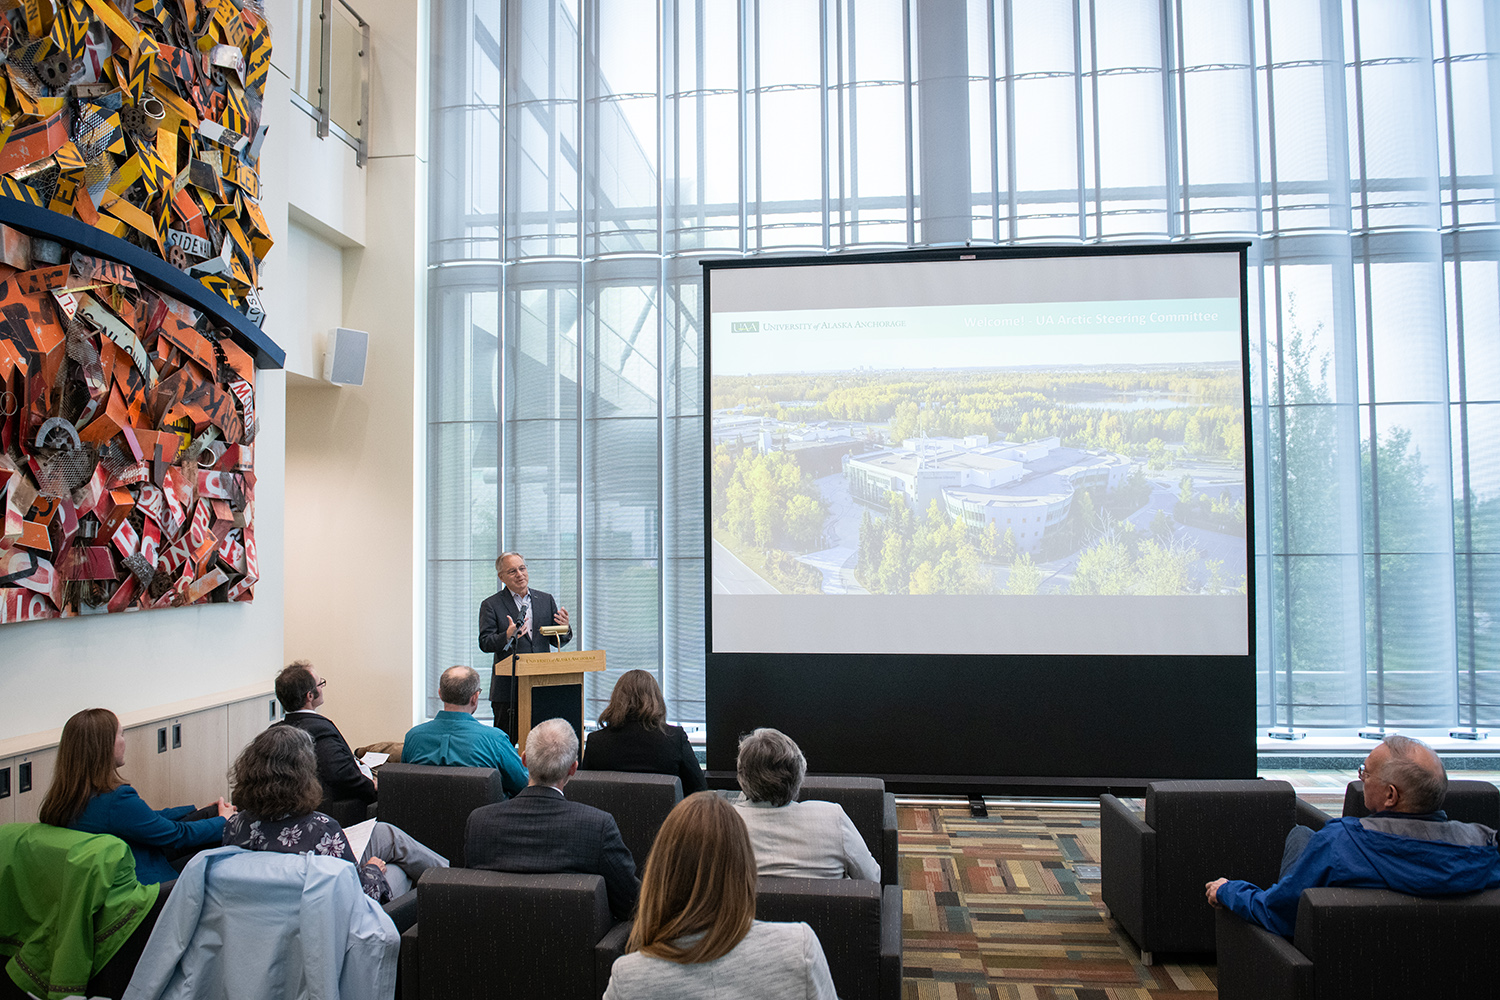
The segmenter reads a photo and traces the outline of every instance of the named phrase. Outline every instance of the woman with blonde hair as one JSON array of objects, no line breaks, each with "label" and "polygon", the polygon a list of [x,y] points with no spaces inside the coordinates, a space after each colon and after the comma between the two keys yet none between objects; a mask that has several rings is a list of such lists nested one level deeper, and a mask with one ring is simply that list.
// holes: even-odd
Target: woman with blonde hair
[{"label": "woman with blonde hair", "polygon": [[837,1000],[828,966],[817,937],[806,924],[755,921],[756,866],[746,829],[735,809],[716,793],[704,791],[682,800],[666,819],[648,857],[628,953],[615,962],[604,1000],[630,1000],[647,997],[668,1000],[713,996],[718,1000],[781,1000],[792,997]]},{"label": "woman with blonde hair", "polygon": [[64,724],[52,780],[40,807],[39,818],[44,823],[96,834],[113,834],[128,843],[135,858],[137,881],[147,885],[177,879],[178,872],[169,859],[205,846],[218,845],[227,818],[236,810],[222,799],[197,812],[192,805],[153,810],[117,772],[125,763],[125,741],[118,717],[109,709],[93,708],[78,712]]},{"label": "woman with blonde hair", "polygon": [[634,669],[623,673],[615,684],[609,704],[598,718],[601,728],[588,735],[579,769],[606,770],[674,775],[681,779],[684,796],[707,789],[706,780],[683,728],[666,724],[666,708],[661,690],[654,676],[646,670]]}]

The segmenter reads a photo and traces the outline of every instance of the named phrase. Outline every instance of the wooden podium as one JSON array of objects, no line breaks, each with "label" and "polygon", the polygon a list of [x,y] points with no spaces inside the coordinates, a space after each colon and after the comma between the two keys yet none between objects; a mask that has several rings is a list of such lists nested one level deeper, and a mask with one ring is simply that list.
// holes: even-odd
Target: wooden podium
[{"label": "wooden podium", "polygon": [[533,692],[541,688],[557,688],[571,685],[577,688],[576,717],[581,735],[583,712],[583,682],[585,673],[604,670],[606,657],[605,650],[559,651],[519,654],[516,665],[517,729],[519,736],[518,746],[524,752],[527,735],[532,727]]}]

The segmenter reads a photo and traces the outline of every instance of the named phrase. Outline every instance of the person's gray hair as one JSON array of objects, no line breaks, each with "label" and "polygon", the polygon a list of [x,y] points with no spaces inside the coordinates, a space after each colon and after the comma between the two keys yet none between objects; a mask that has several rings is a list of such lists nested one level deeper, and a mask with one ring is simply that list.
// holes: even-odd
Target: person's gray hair
[{"label": "person's gray hair", "polygon": [[481,683],[478,673],[473,668],[466,665],[456,665],[445,670],[441,676],[438,691],[439,697],[444,704],[466,705],[480,689]]},{"label": "person's gray hair", "polygon": [[532,728],[527,736],[525,749],[526,763],[531,780],[539,784],[556,785],[567,777],[571,765],[577,760],[579,745],[578,736],[570,723],[560,717],[543,721]]},{"label": "person's gray hair", "polygon": [[760,727],[741,739],[738,747],[737,766],[738,784],[751,802],[767,802],[774,806],[783,806],[796,799],[807,772],[806,759],[795,742],[779,730]]},{"label": "person's gray hair", "polygon": [[495,570],[497,575],[500,573],[504,560],[509,557],[514,556],[521,560],[524,565],[526,559],[519,552],[513,551],[505,551],[498,556],[495,562]]},{"label": "person's gray hair", "polygon": [[1405,797],[1406,812],[1421,814],[1436,812],[1442,808],[1448,785],[1448,779],[1445,768],[1437,754],[1422,741],[1393,733],[1382,740],[1390,754],[1379,775],[1379,780],[1397,787]]}]

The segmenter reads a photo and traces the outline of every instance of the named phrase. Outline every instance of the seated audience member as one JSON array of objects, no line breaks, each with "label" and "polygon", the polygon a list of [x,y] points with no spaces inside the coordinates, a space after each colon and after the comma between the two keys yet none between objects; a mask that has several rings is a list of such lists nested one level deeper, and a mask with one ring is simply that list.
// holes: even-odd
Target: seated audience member
[{"label": "seated audience member", "polygon": [[586,769],[676,775],[681,779],[684,795],[707,789],[706,779],[683,728],[665,724],[666,708],[660,687],[652,674],[644,670],[635,669],[625,672],[616,682],[608,705],[599,717],[600,729],[588,735],[580,767]]},{"label": "seated audience member", "polygon": [[734,803],[749,832],[760,875],[826,878],[851,878],[880,881],[880,869],[854,824],[837,803],[815,800],[795,801],[806,774],[806,760],[795,742],[775,729],[760,728],[740,740],[737,761],[737,779],[745,796]]},{"label": "seated audience member", "polygon": [[1418,740],[1392,734],[1375,747],[1360,769],[1369,816],[1334,819],[1317,833],[1304,826],[1294,827],[1287,839],[1279,881],[1264,891],[1249,883],[1221,878],[1206,884],[1207,900],[1284,937],[1292,938],[1302,890],[1322,886],[1388,889],[1414,896],[1451,896],[1500,887],[1500,855],[1497,851],[1496,831],[1482,825],[1450,821],[1441,809],[1449,781],[1439,756]]},{"label": "seated audience member", "polygon": [[564,799],[562,789],[577,769],[578,738],[570,723],[562,719],[548,719],[534,727],[528,735],[523,760],[529,770],[529,786],[510,800],[480,807],[471,813],[466,828],[466,865],[471,868],[513,873],[576,873],[604,876],[610,909],[616,921],[629,918],[639,889],[633,857],[624,843],[614,817],[599,809]]},{"label": "seated audience member", "polygon": [[198,812],[190,805],[153,811],[117,772],[125,763],[125,743],[122,729],[114,712],[97,707],[79,712],[69,719],[62,730],[52,781],[39,809],[41,822],[93,834],[113,834],[126,842],[134,853],[137,879],[144,885],[176,879],[178,872],[168,859],[219,842],[227,817],[234,815],[234,807],[222,800]]},{"label": "seated audience member", "polygon": [[324,691],[327,681],[319,676],[307,661],[296,661],[282,670],[274,682],[276,695],[285,712],[285,719],[279,724],[296,727],[308,733],[314,739],[318,778],[322,786],[324,800],[353,800],[371,804],[377,799],[377,781],[363,773],[348,744],[334,723],[317,711],[324,703]]},{"label": "seated audience member", "polygon": [[340,858],[359,865],[360,880],[366,894],[382,903],[407,891],[428,867],[447,867],[449,862],[389,823],[371,821],[373,831],[358,862],[343,830],[335,820],[316,810],[323,793],[318,779],[313,741],[304,731],[288,726],[270,726],[249,743],[231,767],[232,800],[239,810],[224,827],[223,845],[284,853],[313,853]]},{"label": "seated audience member", "polygon": [[444,707],[433,720],[414,727],[404,737],[401,754],[402,763],[416,764],[492,768],[499,769],[505,794],[513,796],[527,785],[528,775],[517,751],[504,731],[484,725],[473,717],[478,705],[481,684],[478,673],[469,666],[453,666],[443,672],[438,689]]},{"label": "seated audience member", "polygon": [[716,793],[704,791],[682,800],[667,817],[648,856],[637,915],[623,956],[615,961],[604,1000],[683,1000],[711,995],[721,1000],[780,1000],[787,997],[836,999],[830,972],[818,939],[807,924],[762,922],[754,919],[757,880],[755,859],[741,814]]}]

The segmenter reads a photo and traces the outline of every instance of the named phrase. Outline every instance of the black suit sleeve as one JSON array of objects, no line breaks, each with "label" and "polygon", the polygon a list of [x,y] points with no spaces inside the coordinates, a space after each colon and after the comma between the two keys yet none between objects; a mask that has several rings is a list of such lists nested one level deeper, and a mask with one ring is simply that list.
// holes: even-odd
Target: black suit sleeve
[{"label": "black suit sleeve", "polygon": [[684,729],[677,727],[679,756],[678,773],[682,783],[684,797],[707,789],[706,779],[700,766]]},{"label": "black suit sleeve", "polygon": [[629,919],[635,907],[640,886],[636,873],[633,856],[624,843],[617,824],[613,817],[605,813],[599,869],[605,881],[611,915],[618,921]]},{"label": "black suit sleeve", "polygon": [[508,628],[508,623],[501,620],[499,594],[482,601],[479,613],[479,645],[482,651],[494,654],[499,652],[505,645],[505,634]]},{"label": "black suit sleeve", "polygon": [[330,797],[337,799],[357,799],[368,804],[376,801],[377,793],[374,783],[362,773],[348,744],[331,721],[324,731],[316,737],[315,746],[319,774]]}]

